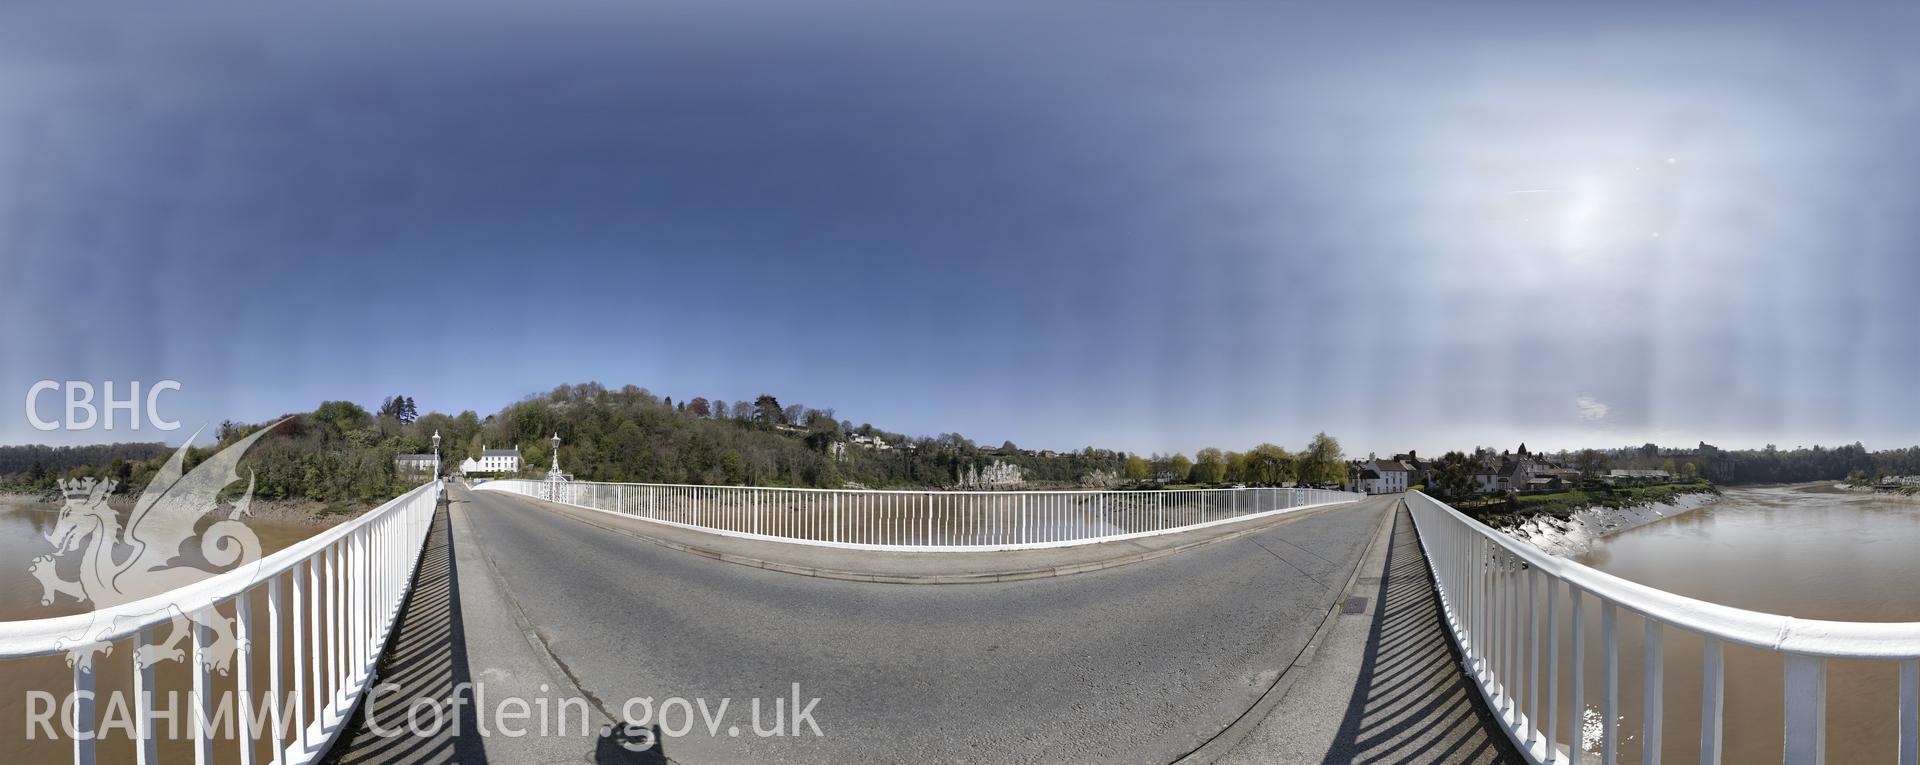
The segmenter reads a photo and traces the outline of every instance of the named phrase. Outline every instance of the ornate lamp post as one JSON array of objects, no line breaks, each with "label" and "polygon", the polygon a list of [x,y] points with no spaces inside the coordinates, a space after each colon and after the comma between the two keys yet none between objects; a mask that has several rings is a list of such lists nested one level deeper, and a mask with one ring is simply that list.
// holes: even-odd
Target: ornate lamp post
[{"label": "ornate lamp post", "polygon": [[558,451],[561,441],[556,432],[550,439],[553,446],[552,465],[547,475],[549,492],[547,498],[551,501],[557,501],[557,485],[563,476],[558,465]]},{"label": "ornate lamp post", "polygon": [[437,480],[441,473],[440,443],[441,437],[437,430],[432,435],[432,441],[435,459],[434,468],[434,474]]}]

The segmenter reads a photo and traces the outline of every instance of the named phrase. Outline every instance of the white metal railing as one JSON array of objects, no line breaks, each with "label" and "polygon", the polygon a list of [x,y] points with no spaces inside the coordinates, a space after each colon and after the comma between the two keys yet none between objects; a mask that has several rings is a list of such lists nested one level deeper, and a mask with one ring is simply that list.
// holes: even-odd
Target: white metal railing
[{"label": "white metal railing", "polygon": [[476,489],[510,492],[672,525],[737,536],[851,548],[926,551],[957,551],[1054,547],[1168,533],[1357,499],[1363,495],[1340,491],[1282,487],[1124,491],[966,491],[850,490],[542,481],[511,479],[480,483]]},{"label": "white metal railing", "polygon": [[[1483,525],[1417,491],[1406,499],[1440,596],[1449,633],[1462,654],[1465,669],[1510,737],[1531,762],[1580,763],[1593,757],[1579,744],[1556,739],[1563,725],[1577,738],[1585,733],[1585,656],[1592,647],[1602,652],[1598,761],[1614,764],[1622,740],[1618,619],[1622,610],[1644,617],[1642,698],[1638,740],[1642,762],[1659,763],[1664,735],[1664,649],[1667,631],[1689,634],[1702,640],[1702,678],[1699,741],[1701,763],[1720,763],[1725,749],[1725,644],[1736,644],[1779,655],[1784,667],[1783,757],[1788,765],[1825,761],[1827,663],[1836,660],[1876,661],[1897,666],[1898,682],[1897,725],[1897,763],[1916,765],[1920,742],[1920,623],[1839,622],[1803,619],[1744,610],[1681,596],[1616,577],[1542,552]],[[1561,646],[1569,642],[1570,710],[1560,707]],[[1588,646],[1587,602],[1598,604],[1599,646]],[[1747,729],[1741,736],[1767,735]]]},{"label": "white metal railing", "polygon": [[[0,667],[64,653],[76,635],[111,646],[126,643],[134,650],[109,650],[71,668],[73,701],[62,702],[62,722],[73,735],[72,752],[75,763],[94,763],[97,740],[105,739],[94,697],[108,693],[96,687],[96,677],[111,659],[131,667],[132,761],[156,763],[162,747],[191,746],[191,760],[304,765],[323,756],[350,717],[369,682],[406,596],[443,486],[436,480],[416,488],[359,517],[241,567],[153,597],[87,613],[35,620],[0,622]],[[135,655],[158,645],[156,632],[172,623],[175,612],[229,620],[237,646],[227,677],[217,679],[201,660],[213,640],[212,630],[189,621],[190,649],[181,672],[166,664],[141,666]],[[159,715],[173,732],[186,728],[186,741],[163,740],[155,726],[154,698],[176,696],[185,689],[191,709],[168,708]],[[216,686],[230,693],[238,725],[217,727]],[[264,719],[264,735],[245,722]],[[0,677],[19,677],[14,671],[0,670]],[[168,687],[183,678],[187,688]]]}]

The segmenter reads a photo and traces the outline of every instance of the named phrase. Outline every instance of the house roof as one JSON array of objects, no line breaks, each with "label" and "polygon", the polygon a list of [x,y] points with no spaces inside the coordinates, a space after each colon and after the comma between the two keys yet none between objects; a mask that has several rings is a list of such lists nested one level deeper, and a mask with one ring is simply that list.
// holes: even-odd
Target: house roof
[{"label": "house roof", "polygon": [[514,449],[484,449],[482,453],[482,457],[519,457],[518,451]]},{"label": "house roof", "polygon": [[429,461],[434,459],[436,455],[430,454],[396,454],[394,459],[398,460],[415,461],[425,460]]},{"label": "house roof", "polygon": [[1359,473],[1359,478],[1364,480],[1369,479],[1380,479],[1380,474],[1371,468],[1363,468]]},{"label": "house roof", "polygon": [[1387,460],[1375,460],[1371,468],[1384,472],[1408,472],[1410,468],[1400,463]]}]

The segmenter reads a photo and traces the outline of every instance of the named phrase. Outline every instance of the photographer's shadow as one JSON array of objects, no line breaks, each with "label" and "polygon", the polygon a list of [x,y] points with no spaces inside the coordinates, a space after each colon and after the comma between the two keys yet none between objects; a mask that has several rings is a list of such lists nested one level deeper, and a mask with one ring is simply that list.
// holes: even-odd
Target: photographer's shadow
[{"label": "photographer's shadow", "polygon": [[601,765],[665,765],[669,762],[664,753],[664,743],[658,723],[644,728],[634,729],[624,725],[607,725],[602,727],[592,761]]}]

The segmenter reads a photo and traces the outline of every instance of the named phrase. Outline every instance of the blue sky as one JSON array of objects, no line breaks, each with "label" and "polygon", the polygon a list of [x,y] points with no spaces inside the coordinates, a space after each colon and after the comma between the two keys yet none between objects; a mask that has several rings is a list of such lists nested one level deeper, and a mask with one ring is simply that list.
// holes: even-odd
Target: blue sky
[{"label": "blue sky", "polygon": [[35,379],[182,381],[163,414],[193,426],[408,392],[423,409],[488,411],[561,382],[634,383],[671,396],[748,399],[764,391],[895,430],[1065,449],[1089,444],[1147,452],[1301,442],[1323,429],[1353,451],[1661,443],[1913,443],[1920,201],[1920,58],[1907,43],[1916,11],[1616,7],[1180,4],[823,3],[747,5],[597,3],[534,9],[471,6],[5,10],[0,27],[0,384],[0,443],[178,439],[176,434],[32,431],[21,404]]}]

